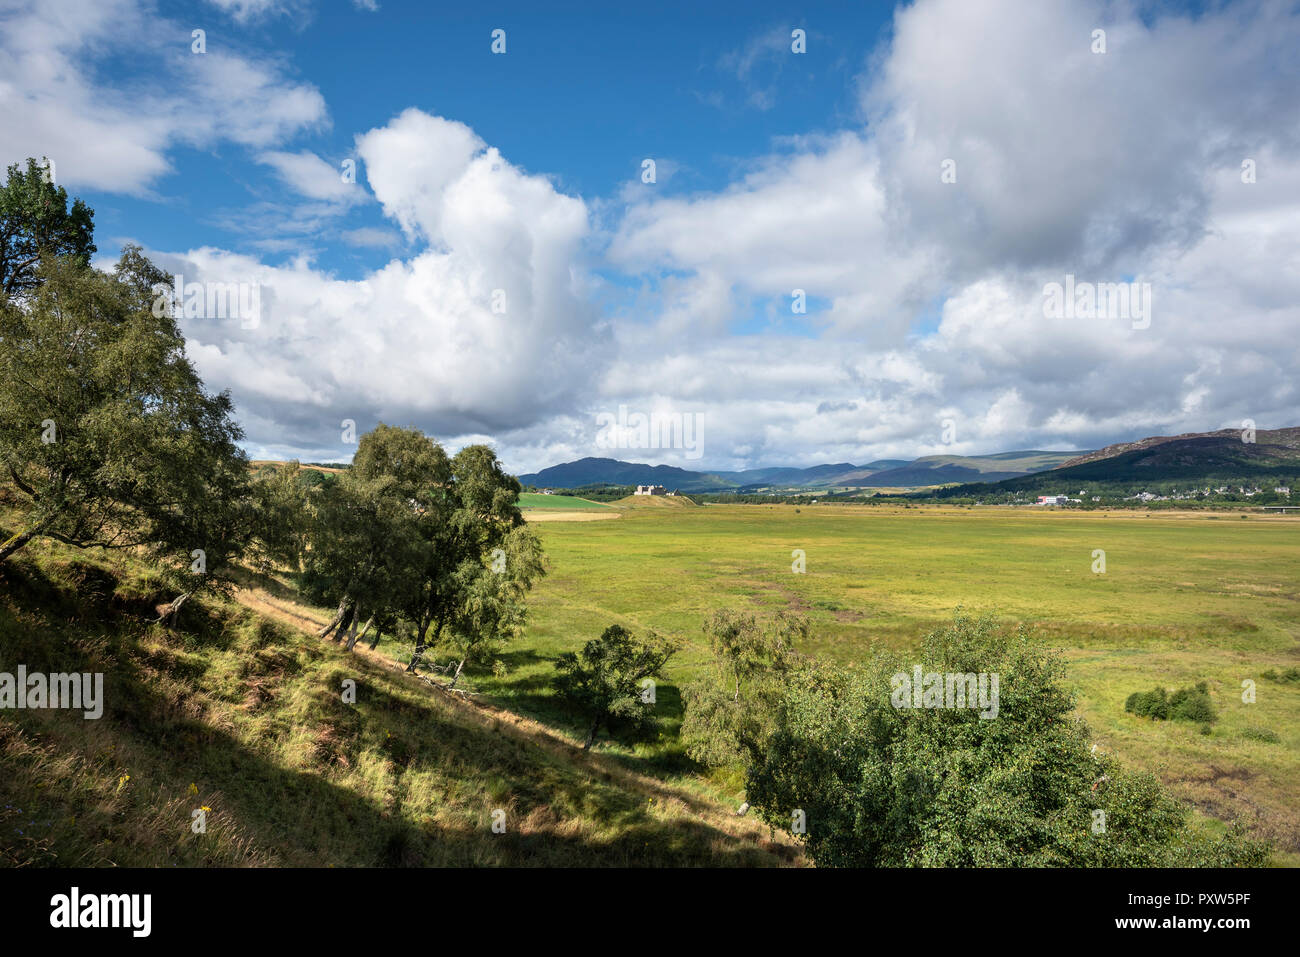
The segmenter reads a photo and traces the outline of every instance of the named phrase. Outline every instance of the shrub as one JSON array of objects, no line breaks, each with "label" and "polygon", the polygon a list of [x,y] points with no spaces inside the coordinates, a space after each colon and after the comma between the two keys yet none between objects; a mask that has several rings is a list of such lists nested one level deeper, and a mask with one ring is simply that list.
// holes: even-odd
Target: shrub
[{"label": "shrub", "polygon": [[[1191,828],[1188,809],[1169,795],[1154,775],[1129,771],[1111,757],[1091,753],[1092,734],[1076,715],[1062,661],[1024,633],[1004,634],[989,619],[960,618],[924,639],[918,658],[906,660],[882,648],[851,670],[827,666],[803,668],[788,676],[772,732],[747,774],[747,799],[768,825],[797,834],[818,866],[1032,867],[1261,866],[1268,861],[1268,845],[1248,839],[1239,827],[1217,838]],[[987,719],[971,708],[899,707],[890,694],[897,678],[919,663],[929,673],[999,675],[999,711]],[[1098,811],[1104,812],[1104,832],[1094,831]]]},{"label": "shrub", "polygon": [[661,675],[663,667],[680,646],[677,641],[652,634],[641,640],[619,625],[611,625],[599,637],[587,642],[579,653],[567,652],[559,656],[555,664],[557,673],[554,684],[557,695],[581,713],[590,724],[583,750],[589,749],[602,726],[609,729],[616,720],[635,728],[642,728],[654,724],[653,697],[643,693],[642,681]]},{"label": "shrub", "polygon": [[1129,696],[1125,704],[1125,710],[1141,717],[1146,717],[1155,720],[1164,720],[1168,718],[1168,700],[1166,691],[1162,688],[1156,688],[1148,692],[1136,692]]},{"label": "shrub", "polygon": [[1169,700],[1169,714],[1172,719],[1203,723],[1211,723],[1217,720],[1217,714],[1209,695],[1206,682],[1202,681],[1193,688],[1186,688],[1175,691]]},{"label": "shrub", "polygon": [[1125,711],[1156,720],[1183,720],[1207,725],[1217,720],[1217,714],[1210,698],[1206,682],[1202,681],[1195,686],[1179,689],[1170,694],[1162,687],[1157,687],[1147,692],[1136,692],[1130,695],[1125,703]]},{"label": "shrub", "polygon": [[1241,735],[1244,739],[1251,740],[1260,741],[1268,743],[1279,743],[1280,739],[1277,733],[1269,729],[1260,727],[1248,726],[1242,730]]}]

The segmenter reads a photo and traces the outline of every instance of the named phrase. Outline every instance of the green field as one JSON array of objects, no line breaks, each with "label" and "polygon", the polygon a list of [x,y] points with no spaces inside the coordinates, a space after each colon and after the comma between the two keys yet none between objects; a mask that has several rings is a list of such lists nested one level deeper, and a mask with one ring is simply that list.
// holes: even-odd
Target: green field
[{"label": "green field", "polygon": [[[550,573],[535,591],[529,633],[506,654],[511,671],[504,679],[478,678],[476,686],[518,710],[563,725],[548,686],[555,655],[576,648],[612,623],[682,635],[690,644],[671,664],[658,698],[670,720],[662,738],[625,747],[628,757],[669,772],[682,764],[671,730],[681,709],[677,686],[699,673],[707,658],[700,621],[713,608],[794,609],[811,616],[815,635],[805,652],[846,663],[861,659],[874,641],[905,648],[960,607],[1030,624],[1067,655],[1083,715],[1090,722],[1099,746],[1160,774],[1174,791],[1210,817],[1240,819],[1278,844],[1279,860],[1294,864],[1300,851],[1300,815],[1292,808],[1300,777],[1300,685],[1266,680],[1261,673],[1300,665],[1300,520],[1233,513],[1062,512],[1039,510],[825,506],[708,506],[700,508],[625,509],[618,522],[552,522],[536,525],[549,557]],[[1221,718],[1207,737],[1194,725],[1143,720],[1123,712],[1126,695],[1159,684],[1177,687],[1206,680]],[[1267,728],[1281,737],[1278,744],[1246,739],[1245,728]],[[1257,682],[1257,703],[1241,702],[1242,679]],[[792,572],[794,549],[806,553],[806,573]],[[1105,574],[1092,572],[1096,549],[1105,550]]]},{"label": "green field", "polygon": [[520,493],[518,505],[520,509],[594,510],[610,508],[605,504],[567,495],[550,495],[538,493]]}]

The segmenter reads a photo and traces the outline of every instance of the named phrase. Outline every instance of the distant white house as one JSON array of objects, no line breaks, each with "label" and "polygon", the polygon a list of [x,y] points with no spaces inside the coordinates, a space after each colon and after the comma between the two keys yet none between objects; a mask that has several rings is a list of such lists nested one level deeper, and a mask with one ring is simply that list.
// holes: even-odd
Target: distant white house
[{"label": "distant white house", "polygon": [[552,489],[548,488],[541,489],[542,494],[549,495],[553,495],[554,493]]},{"label": "distant white house", "polygon": [[666,495],[667,491],[665,487],[661,485],[638,485],[634,494],[639,496],[644,495],[652,496],[653,495]]},{"label": "distant white house", "polygon": [[1069,503],[1070,499],[1064,495],[1057,495],[1053,496],[1038,496],[1036,504],[1041,505],[1064,505]]}]

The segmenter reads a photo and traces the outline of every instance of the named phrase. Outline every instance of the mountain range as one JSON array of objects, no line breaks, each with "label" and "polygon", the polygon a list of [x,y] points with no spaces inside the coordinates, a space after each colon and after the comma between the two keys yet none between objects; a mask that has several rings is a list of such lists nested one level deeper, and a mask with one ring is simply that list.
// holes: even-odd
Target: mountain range
[{"label": "mountain range", "polygon": [[523,484],[538,487],[571,488],[602,484],[623,485],[656,484],[686,492],[742,492],[772,489],[865,488],[914,488],[949,485],[945,492],[960,493],[969,485],[1008,491],[1028,491],[1089,482],[1190,481],[1287,477],[1300,473],[1300,427],[1245,432],[1233,429],[1168,436],[1155,436],[1089,451],[1019,450],[979,456],[933,455],[910,460],[884,459],[857,466],[851,463],[822,464],[806,468],[776,467],[707,472],[589,457],[519,476]]},{"label": "mountain range", "polygon": [[772,467],[733,471],[698,472],[672,466],[631,463],[613,459],[589,457],[518,476],[523,484],[538,487],[571,488],[601,484],[624,485],[656,484],[685,492],[736,492],[773,488],[861,488],[912,487],[977,481],[987,482],[1016,477],[1051,468],[1084,453],[1076,451],[1045,451],[1031,450],[980,456],[936,455],[911,460],[883,459],[860,465],[849,463],[822,464],[806,468]]}]

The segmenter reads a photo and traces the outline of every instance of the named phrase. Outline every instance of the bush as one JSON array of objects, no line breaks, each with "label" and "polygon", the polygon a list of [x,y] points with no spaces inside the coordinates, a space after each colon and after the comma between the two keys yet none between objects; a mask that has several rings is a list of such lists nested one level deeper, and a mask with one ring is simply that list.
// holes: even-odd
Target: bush
[{"label": "bush", "polygon": [[1125,711],[1156,720],[1180,720],[1208,725],[1217,720],[1217,714],[1209,695],[1207,683],[1202,681],[1195,686],[1179,689],[1169,695],[1163,687],[1157,687],[1148,692],[1136,692],[1130,695],[1125,703]]},{"label": "bush", "polygon": [[[1110,756],[1091,753],[1092,734],[1077,716],[1062,661],[1023,633],[1003,633],[989,620],[958,617],[952,624],[925,637],[918,657],[905,659],[883,648],[851,670],[827,666],[803,668],[788,677],[772,732],[747,774],[747,799],[768,825],[797,834],[818,866],[1030,867],[1261,866],[1268,861],[1268,845],[1247,839],[1239,827],[1218,838],[1192,828],[1187,807],[1170,796],[1153,774],[1128,770]],[[994,715],[968,707],[899,706],[891,690],[919,664],[928,673],[998,675],[998,707]]]},{"label": "bush", "polygon": [[1169,699],[1169,714],[1172,719],[1201,723],[1212,723],[1217,720],[1217,714],[1210,698],[1206,682],[1202,681],[1193,688],[1187,688],[1176,691]]},{"label": "bush", "polygon": [[1277,733],[1267,728],[1248,726],[1242,730],[1241,735],[1244,739],[1264,742],[1269,743],[1279,743],[1280,739]]},{"label": "bush", "polygon": [[1136,692],[1129,696],[1125,704],[1125,710],[1141,717],[1145,717],[1157,720],[1166,720],[1168,716],[1168,700],[1166,690],[1158,687],[1149,692]]},{"label": "bush", "polygon": [[652,695],[645,695],[642,683],[646,679],[660,676],[664,666],[679,647],[679,642],[653,634],[641,640],[619,625],[611,625],[599,637],[587,642],[579,653],[567,652],[559,656],[555,664],[557,674],[554,685],[557,696],[582,713],[590,725],[583,749],[589,749],[602,726],[609,730],[616,720],[636,730],[656,724]]}]

